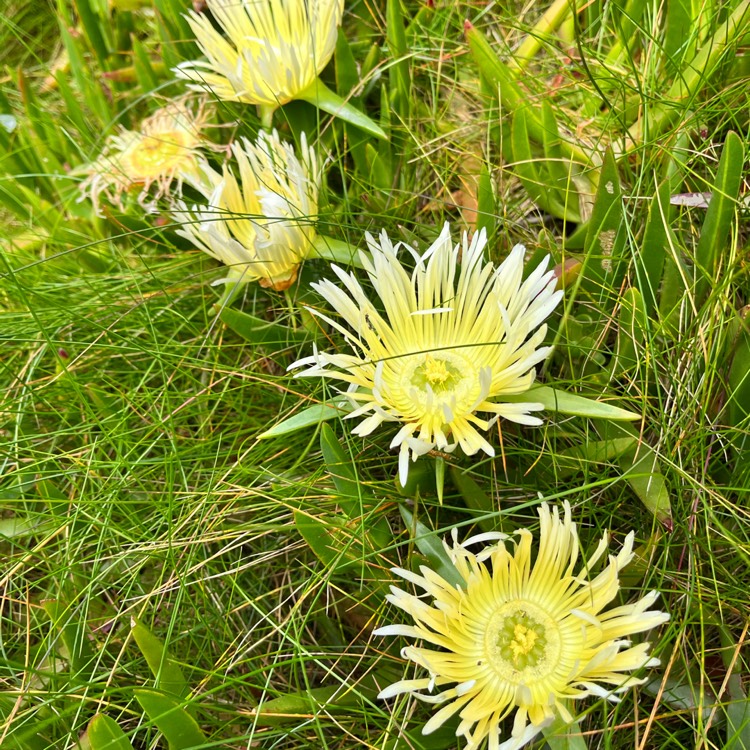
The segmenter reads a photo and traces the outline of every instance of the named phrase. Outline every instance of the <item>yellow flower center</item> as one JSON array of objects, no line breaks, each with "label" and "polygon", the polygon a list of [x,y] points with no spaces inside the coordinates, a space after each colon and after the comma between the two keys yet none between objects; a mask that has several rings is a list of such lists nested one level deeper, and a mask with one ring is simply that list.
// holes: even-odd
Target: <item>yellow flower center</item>
[{"label": "yellow flower center", "polygon": [[562,639],[558,624],[548,613],[535,604],[517,600],[503,605],[490,617],[485,634],[485,648],[489,660],[499,677],[514,684],[528,684],[544,679],[556,669],[562,656]]},{"label": "yellow flower center", "polygon": [[454,420],[467,417],[473,411],[481,394],[482,384],[479,371],[475,363],[457,351],[437,348],[430,353],[416,354],[394,359],[392,368],[386,369],[385,378],[387,387],[394,395],[394,403],[408,418],[421,423],[428,430],[442,429],[445,434],[450,434]]},{"label": "yellow flower center", "polygon": [[176,169],[192,152],[185,133],[174,131],[156,136],[152,135],[143,136],[132,148],[128,153],[124,154],[125,170],[130,178],[136,180],[148,178],[153,178]]},{"label": "yellow flower center", "polygon": [[424,363],[415,368],[414,372],[411,377],[411,383],[422,391],[428,383],[434,392],[442,392],[447,390],[451,390],[456,383],[461,377],[459,370],[452,364],[445,359],[433,357],[430,354],[426,355]]},{"label": "yellow flower center", "polygon": [[510,648],[513,654],[513,662],[518,663],[520,657],[525,656],[533,650],[535,643],[540,636],[537,632],[521,624],[517,624],[514,629],[514,637],[510,644]]}]

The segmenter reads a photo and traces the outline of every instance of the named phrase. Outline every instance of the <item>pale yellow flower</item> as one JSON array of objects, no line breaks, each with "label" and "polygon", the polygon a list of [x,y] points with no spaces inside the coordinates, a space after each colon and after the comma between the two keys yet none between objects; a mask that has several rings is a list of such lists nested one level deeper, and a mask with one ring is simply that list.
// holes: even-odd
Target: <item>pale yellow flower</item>
[{"label": "pale yellow flower", "polygon": [[[669,614],[649,609],[657,599],[657,592],[650,592],[637,602],[605,610],[619,592],[619,572],[633,557],[633,532],[628,535],[621,551],[610,559],[603,571],[591,579],[589,572],[609,547],[606,533],[592,556],[577,566],[580,545],[568,502],[564,503],[564,518],[544,503],[539,508],[541,524],[537,554],[532,556],[532,533],[521,529],[511,550],[506,547],[507,536],[498,533],[483,534],[463,542],[444,546],[462,582],[455,586],[423,565],[420,575],[396,567],[393,572],[425,591],[431,602],[393,587],[386,599],[410,615],[415,624],[389,625],[376,630],[375,635],[399,635],[417,639],[438,649],[408,646],[401,654],[429,672],[429,677],[402,680],[381,691],[380,699],[407,693],[440,707],[422,730],[428,735],[456,713],[460,719],[456,735],[466,738],[466,750],[476,750],[488,739],[489,750],[516,750],[531,740],[557,716],[572,721],[566,702],[591,695],[617,701],[617,695],[645,681],[626,673],[660,664],[648,655],[649,643],[631,644],[629,637],[667,622]],[[500,540],[474,555],[466,547],[488,539]],[[504,720],[515,712],[510,737],[501,743]]]},{"label": "pale yellow flower", "polygon": [[196,88],[208,88],[218,99],[238,101],[273,108],[288,102],[312,85],[333,54],[343,11],[343,0],[207,0],[207,7],[224,34],[215,29],[207,13],[199,14],[191,11],[186,17],[207,60],[183,62],[175,70],[177,75],[192,82]]},{"label": "pale yellow flower", "polygon": [[261,131],[255,144],[243,137],[232,145],[233,166],[225,165],[221,176],[203,162],[203,179],[192,184],[204,192],[208,205],[188,208],[182,200],[173,209],[174,218],[184,223],[177,233],[229,267],[227,275],[214,283],[244,283],[257,280],[263,286],[281,290],[290,286],[296,278],[300,263],[311,252],[316,233],[313,223],[316,217],[320,176],[314,151],[309,148],[303,133],[300,159],[295,155],[293,145],[279,140],[278,132],[271,135]]},{"label": "pale yellow flower", "polygon": [[[467,456],[481,450],[493,457],[494,449],[478,430],[486,430],[500,417],[526,425],[539,425],[542,421],[529,413],[543,408],[541,403],[504,403],[502,397],[525,393],[536,379],[534,367],[548,355],[550,347],[540,347],[547,331],[544,322],[561,299],[553,272],[546,272],[548,258],[523,281],[524,248],[518,244],[498,268],[482,260],[486,237],[484,231],[454,246],[447,223],[437,241],[421,256],[406,245],[416,266],[411,275],[401,263],[394,247],[383,232],[379,243],[367,234],[370,255],[360,255],[383,309],[372,304],[353,275],[332,266],[346,290],[327,280],[312,285],[349,326],[342,325],[316,310],[311,310],[344,335],[355,354],[330,354],[317,351],[290,366],[309,366],[300,375],[336,378],[349,384],[347,395],[356,409],[347,417],[368,416],[352,431],[361,437],[369,434],[385,421],[402,423],[390,446],[400,448],[399,473],[402,485],[406,483],[409,462],[434,449],[452,453],[458,444]],[[476,412],[489,412],[489,419],[478,416]]]},{"label": "pale yellow flower", "polygon": [[101,215],[100,199],[103,195],[112,203],[122,209],[122,195],[136,187],[141,189],[137,199],[146,210],[153,210],[158,199],[170,194],[173,180],[178,184],[178,192],[184,180],[190,180],[198,175],[201,147],[206,143],[202,133],[207,121],[205,102],[184,97],[170,103],[142,121],[139,129],[135,131],[124,129],[110,137],[102,153],[96,161],[87,168],[88,175],[80,185],[81,199],[90,198],[98,215]]}]

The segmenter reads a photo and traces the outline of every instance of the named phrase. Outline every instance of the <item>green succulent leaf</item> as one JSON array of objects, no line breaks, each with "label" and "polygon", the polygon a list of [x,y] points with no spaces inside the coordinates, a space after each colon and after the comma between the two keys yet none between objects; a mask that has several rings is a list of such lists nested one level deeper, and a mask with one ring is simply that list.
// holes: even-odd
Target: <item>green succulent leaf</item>
[{"label": "green succulent leaf", "polygon": [[275,438],[293,433],[311,426],[316,426],[323,422],[337,418],[342,418],[352,411],[352,406],[350,401],[344,397],[336,397],[327,402],[316,404],[305,409],[283,420],[259,435],[259,439]]},{"label": "green succulent leaf", "polygon": [[178,700],[155,690],[145,689],[136,689],[133,694],[148,718],[162,733],[168,742],[169,750],[186,750],[204,746],[207,742],[207,738],[198,725],[196,721],[187,711]]},{"label": "green succulent leaf", "polygon": [[503,396],[501,401],[513,403],[541,403],[545,409],[562,414],[593,418],[599,418],[616,421],[633,421],[641,419],[641,415],[607,403],[570,393],[547,386],[536,386],[521,394],[510,396]]},{"label": "green succulent leaf", "polygon": [[324,111],[380,139],[387,140],[387,136],[380,126],[363,113],[354,107],[331,90],[319,79],[316,79],[309,87],[298,94],[297,98],[310,103]]},{"label": "green succulent leaf", "polygon": [[111,718],[103,714],[99,714],[92,719],[88,726],[86,734],[89,744],[91,750],[134,750],[133,746],[119,725]]}]

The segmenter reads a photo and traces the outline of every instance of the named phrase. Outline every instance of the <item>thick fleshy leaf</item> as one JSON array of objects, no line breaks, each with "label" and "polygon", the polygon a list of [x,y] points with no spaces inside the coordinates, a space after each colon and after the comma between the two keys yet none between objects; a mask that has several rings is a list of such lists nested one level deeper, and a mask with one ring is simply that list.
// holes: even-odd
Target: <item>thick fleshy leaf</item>
[{"label": "thick fleshy leaf", "polygon": [[[750,413],[750,307],[746,307],[737,315],[737,332],[733,347],[729,371],[727,400],[728,408],[728,420],[731,425],[738,427],[745,423]],[[742,442],[746,445],[747,439],[743,436]]]},{"label": "thick fleshy leaf", "polygon": [[410,96],[410,72],[409,61],[407,56],[409,51],[406,38],[401,0],[387,0],[386,8],[387,40],[390,53],[394,61],[389,67],[389,80],[393,105],[395,110],[404,121],[408,120],[411,101]]},{"label": "thick fleshy leaf", "polygon": [[726,741],[723,750],[750,750],[750,701],[743,687],[742,675],[738,673],[729,676],[727,682],[730,701],[726,707],[726,718],[727,722],[726,733]]},{"label": "thick fleshy leaf", "polygon": [[[337,437],[329,425],[323,423],[320,436],[321,448],[327,469],[332,478],[339,493],[350,498],[359,498],[361,493],[357,480],[355,467],[351,458],[343,449]],[[358,509],[359,501],[356,502],[357,507],[344,508],[350,516]]]},{"label": "thick fleshy leaf", "polygon": [[563,142],[557,120],[552,106],[549,101],[544,99],[541,108],[543,144],[545,159],[545,168],[548,172],[549,182],[547,189],[551,197],[563,210],[563,216],[573,222],[580,222],[582,219],[580,209],[580,199],[572,178],[576,171],[573,164],[566,158],[562,148]]},{"label": "thick fleshy leaf", "polygon": [[219,317],[225,324],[243,338],[254,344],[261,344],[276,349],[285,348],[309,339],[309,333],[291,329],[273,322],[266,321],[250,314],[225,306],[221,311]]},{"label": "thick fleshy leaf", "polygon": [[694,716],[695,720],[707,721],[716,709],[715,703],[707,697],[698,684],[687,682],[682,678],[670,676],[658,676],[644,684],[640,689],[652,697],[657,697],[669,707]]},{"label": "thick fleshy leaf", "polygon": [[0,693],[0,726],[3,727],[2,734],[3,739],[2,750],[42,750],[49,750],[49,741],[40,734],[44,727],[40,721],[34,727],[30,728],[22,713],[19,721],[18,714],[18,705],[16,697],[11,698],[7,695]]},{"label": "thick fleshy leaf", "polygon": [[77,673],[94,658],[93,650],[88,639],[87,626],[84,614],[85,610],[77,608],[59,599],[52,599],[42,602],[42,607],[59,633],[60,639],[60,653],[69,663],[71,673]]},{"label": "thick fleshy leaf", "polygon": [[543,210],[559,218],[574,222],[580,222],[580,215],[577,210],[577,206],[570,205],[566,206],[558,200],[560,192],[550,188],[550,177],[542,162],[536,158],[532,152],[528,127],[528,117],[526,108],[520,108],[514,113],[511,131],[511,140],[515,172],[529,195],[538,205]]},{"label": "thick fleshy leaf", "polygon": [[266,439],[290,434],[314,425],[336,418],[341,418],[352,411],[352,406],[349,400],[343,397],[337,397],[327,402],[316,404],[305,409],[278,423],[258,436],[259,439]]},{"label": "thick fleshy leaf", "polygon": [[429,561],[432,568],[445,580],[455,585],[459,585],[464,582],[449,557],[438,534],[430,529],[414,517],[404,504],[400,504],[399,509],[407,528],[413,535],[413,540],[419,550]]},{"label": "thick fleshy leaf", "polygon": [[[517,82],[515,72],[499,58],[482,32],[467,20],[464,25],[465,36],[471,53],[482,75],[489,84],[493,92],[498,92],[504,108],[514,112],[528,105],[528,98]],[[532,136],[537,142],[541,142],[541,125],[535,112],[529,117],[528,128]]]},{"label": "thick fleshy leaf", "polygon": [[336,86],[338,94],[343,97],[351,93],[359,83],[359,78],[356,59],[349,43],[343,29],[339,29],[338,33],[336,46],[334,55],[335,63]]},{"label": "thick fleshy leaf", "polygon": [[612,152],[608,150],[605,154],[591,216],[587,223],[588,227],[584,244],[584,268],[582,273],[591,293],[599,297],[603,288],[612,288],[617,289],[625,271],[625,265],[623,257],[626,237],[622,193],[619,171]]},{"label": "thick fleshy leaf", "polygon": [[488,236],[492,236],[495,230],[496,222],[496,202],[491,170],[487,163],[483,161],[480,170],[477,187],[477,214],[475,226],[476,231],[480,231],[483,227],[486,231]]},{"label": "thick fleshy leaf", "polygon": [[328,88],[320,79],[316,79],[308,88],[299,93],[297,98],[309,102],[324,111],[349,123],[378,138],[387,140],[386,133],[374,121],[351,105]]},{"label": "thick fleshy leaf", "polygon": [[716,30],[690,58],[691,37],[679,39],[681,70],[667,90],[660,96],[661,100],[652,107],[644,108],[640,117],[629,129],[628,135],[620,149],[623,153],[643,144],[646,139],[653,143],[679,113],[683,112],[686,104],[699,98],[699,92],[706,87],[714,86],[716,68],[724,63],[731,48],[740,43],[750,28],[750,1],[742,0],[716,25]]},{"label": "thick fleshy leaf", "polygon": [[386,518],[373,516],[371,512],[380,502],[359,483],[354,458],[347,453],[331,428],[328,424],[322,424],[320,442],[327,469],[331,476],[338,492],[337,502],[349,520],[356,525],[347,525],[359,535],[365,534],[372,538],[374,544],[368,545],[373,549],[381,549],[391,544],[391,535]]},{"label": "thick fleshy leaf", "polygon": [[347,561],[341,559],[341,555],[333,547],[329,526],[310,514],[297,510],[294,514],[294,521],[297,531],[322,563],[328,567],[333,566],[339,567]]},{"label": "thick fleshy leaf", "polygon": [[177,663],[170,657],[162,641],[154,635],[141,623],[132,617],[131,622],[131,633],[135,641],[146,660],[151,671],[156,679],[156,688],[172,694],[179,698],[186,698],[190,691],[189,685]]},{"label": "thick fleshy leaf", "polygon": [[483,532],[500,531],[499,517],[495,503],[469,474],[455,466],[450,466],[450,476],[454,484],[463,498],[468,508],[482,515],[475,520]]},{"label": "thick fleshy leaf", "polygon": [[700,237],[695,253],[697,270],[701,275],[698,279],[696,287],[696,296],[700,302],[708,293],[710,287],[716,280],[717,271],[720,266],[721,248],[726,245],[735,213],[737,199],[743,174],[744,158],[744,147],[742,141],[736,133],[730,131],[727,135],[720,159],[712,196],[707,210]]},{"label": "thick fleshy leaf", "polygon": [[368,167],[368,173],[370,182],[381,191],[389,191],[393,185],[393,172],[391,168],[389,159],[384,159],[380,154],[378,150],[374,148],[372,144],[368,143],[365,148],[365,154]]},{"label": "thick fleshy leaf", "polygon": [[133,694],[150,721],[157,726],[168,742],[169,750],[186,750],[198,747],[202,747],[206,744],[207,739],[195,720],[177,700],[158,691],[146,689],[136,689]]},{"label": "thick fleshy leaf", "polygon": [[641,415],[604,402],[569,393],[547,386],[537,386],[521,394],[502,397],[503,402],[518,403],[534,402],[543,404],[544,408],[558,413],[591,418],[599,418],[616,421],[632,421],[641,419]]},{"label": "thick fleshy leaf", "polygon": [[141,40],[134,36],[133,39],[133,52],[134,70],[136,78],[140,86],[144,93],[150,92],[156,89],[159,84],[159,80],[155,70],[154,64],[151,60],[148,54],[145,46]]},{"label": "thick fleshy leaf", "polygon": [[6,539],[21,538],[38,534],[44,534],[50,531],[53,527],[53,523],[38,517],[30,518],[12,517],[0,519],[0,540]]},{"label": "thick fleshy leaf", "polygon": [[644,355],[648,325],[644,301],[638,289],[631,287],[625,291],[620,300],[616,353],[612,360],[610,368],[612,373],[617,376],[634,368],[645,359]]},{"label": "thick fleshy leaf", "polygon": [[264,701],[261,705],[249,712],[251,725],[259,727],[277,726],[287,723],[298,723],[323,711],[327,714],[339,711],[347,711],[360,706],[365,702],[373,699],[383,684],[387,684],[391,678],[371,673],[358,680],[356,686],[346,685],[335,685],[310,689],[284,695]]},{"label": "thick fleshy leaf", "polygon": [[635,445],[637,438],[631,435],[610,440],[587,440],[584,444],[564,449],[558,455],[576,462],[578,468],[583,469],[586,464],[601,464],[619,457]]},{"label": "thick fleshy leaf", "polygon": [[106,67],[106,60],[109,55],[109,51],[100,25],[100,20],[92,7],[90,0],[76,0],[75,5],[82,25],[85,32],[85,36],[102,65]]},{"label": "thick fleshy leaf", "polygon": [[[550,725],[543,728],[542,732],[549,750],[587,750],[587,745],[580,727],[577,721],[567,723],[563,721],[558,717]],[[574,710],[574,706],[569,707]]]},{"label": "thick fleshy leaf", "polygon": [[86,737],[89,744],[90,750],[134,750],[133,746],[119,725],[111,718],[103,714],[99,714],[92,719],[87,728]]},{"label": "thick fleshy leaf", "polygon": [[634,444],[619,455],[618,462],[623,476],[647,509],[663,524],[671,530],[672,524],[671,503],[666,481],[660,467],[659,457],[655,450],[642,439],[635,427],[627,423],[596,420],[596,428],[605,441],[616,441],[629,437],[634,438]]},{"label": "thick fleshy leaf", "polygon": [[320,517],[301,511],[295,511],[294,518],[296,529],[322,563],[327,567],[340,573],[346,570],[354,572],[358,576],[365,576],[372,581],[383,577],[383,571],[372,564],[370,560],[375,555],[375,548],[369,534],[362,526],[353,524],[347,518],[327,516]]},{"label": "thick fleshy leaf", "polygon": [[669,203],[670,185],[666,180],[660,187],[651,200],[643,238],[638,248],[638,253],[635,266],[637,277],[637,283],[643,295],[643,303],[647,314],[653,313],[658,307],[658,295],[664,267],[667,257],[670,216],[674,210]]},{"label": "thick fleshy leaf", "polygon": [[[687,0],[676,0],[664,5],[664,25],[663,52],[669,73],[671,77],[679,75],[679,66],[681,61],[689,58],[695,53],[696,40],[700,37],[692,30],[701,28],[701,7]],[[636,5],[646,6],[646,3],[637,3]]]},{"label": "thick fleshy leaf", "polygon": [[619,459],[620,466],[624,476],[647,509],[660,521],[670,528],[672,524],[670,497],[665,478],[661,471],[658,456],[652,447],[643,442],[625,452]]},{"label": "thick fleshy leaf", "polygon": [[348,266],[353,266],[359,268],[363,267],[357,248],[343,241],[334,239],[323,235],[319,235],[314,239],[312,250],[309,257],[323,259],[338,264]]}]

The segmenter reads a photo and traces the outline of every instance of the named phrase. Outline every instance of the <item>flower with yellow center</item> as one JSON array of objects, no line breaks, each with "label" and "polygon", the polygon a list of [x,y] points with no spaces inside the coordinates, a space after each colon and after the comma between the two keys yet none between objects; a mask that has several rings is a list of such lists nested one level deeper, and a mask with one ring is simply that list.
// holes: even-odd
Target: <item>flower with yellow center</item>
[{"label": "flower with yellow center", "polygon": [[[201,101],[191,104],[188,98],[183,97],[170,103],[142,121],[137,131],[123,129],[109,138],[104,151],[94,163],[87,168],[88,176],[81,184],[81,200],[89,197],[93,202],[97,215],[101,215],[100,197],[105,196],[112,203],[122,209],[122,195],[135,187],[141,188],[137,201],[147,210],[153,210],[158,199],[169,194],[172,182],[176,181],[180,189],[184,180],[191,180],[199,174],[200,150],[205,143],[202,134],[207,118],[205,103]],[[151,195],[153,185],[157,189]]]},{"label": "flower with yellow center", "polygon": [[[516,750],[531,740],[557,716],[573,721],[565,702],[591,695],[618,701],[617,695],[645,681],[626,673],[660,663],[648,655],[649,643],[631,644],[629,637],[667,622],[669,614],[650,609],[659,595],[652,591],[635,603],[604,610],[619,592],[618,572],[633,558],[633,532],[629,533],[618,556],[611,556],[603,571],[591,579],[589,572],[609,547],[606,533],[593,555],[576,569],[580,547],[569,504],[565,502],[563,519],[545,503],[538,508],[541,524],[538,549],[532,562],[532,535],[527,529],[517,532],[518,540],[510,551],[506,546],[507,536],[498,533],[482,534],[463,543],[444,544],[462,583],[454,585],[423,565],[421,575],[397,568],[392,571],[425,591],[432,603],[392,586],[387,600],[410,615],[415,624],[390,625],[377,629],[374,634],[413,637],[438,648],[407,646],[401,654],[429,672],[429,677],[402,680],[381,691],[380,699],[407,693],[440,707],[422,730],[428,735],[457,713],[460,720],[456,734],[466,739],[466,750],[477,750],[487,738],[490,750]],[[501,743],[502,723],[515,711],[510,737]],[[466,547],[490,539],[498,541],[474,555]]]},{"label": "flower with yellow center", "polygon": [[[382,313],[370,301],[354,276],[332,266],[346,290],[327,280],[313,284],[354,332],[316,310],[311,311],[340,331],[354,350],[355,354],[330,354],[317,351],[290,366],[309,366],[300,375],[332,377],[350,384],[346,394],[356,408],[348,417],[368,416],[352,431],[361,437],[369,434],[385,421],[402,423],[390,446],[400,448],[399,474],[402,485],[406,484],[409,462],[434,449],[452,453],[458,444],[467,456],[481,450],[493,457],[494,449],[478,430],[486,430],[500,417],[526,425],[539,425],[542,421],[529,413],[544,408],[539,402],[507,403],[502,397],[526,393],[535,379],[534,367],[548,355],[550,347],[540,347],[547,331],[544,322],[561,299],[553,272],[545,272],[549,257],[523,280],[524,247],[518,244],[498,268],[482,260],[486,237],[484,230],[454,247],[448,223],[434,244],[421,256],[407,247],[416,265],[410,276],[399,259],[395,248],[383,232],[379,243],[367,234],[371,258],[361,252],[362,261],[382,305]],[[489,420],[478,416],[476,412],[489,412]]]},{"label": "flower with yellow center", "polygon": [[317,213],[319,174],[315,154],[302,134],[301,159],[296,156],[292,145],[281,141],[275,130],[271,136],[262,131],[254,144],[244,137],[231,146],[238,178],[230,166],[225,165],[221,176],[204,162],[202,180],[192,183],[207,197],[208,205],[189,209],[183,201],[176,203],[172,213],[184,224],[177,233],[229,267],[228,274],[214,283],[244,283],[257,280],[263,286],[279,290],[287,289],[296,278],[300,263],[311,252],[316,234],[313,222]]},{"label": "flower with yellow center", "polygon": [[239,101],[273,109],[294,99],[302,92],[310,88],[333,54],[343,11],[343,0],[206,0],[208,9],[225,36],[215,29],[208,15],[190,11],[186,17],[207,60],[182,62],[175,70],[178,77],[192,81],[195,88],[208,88],[218,99]]}]

